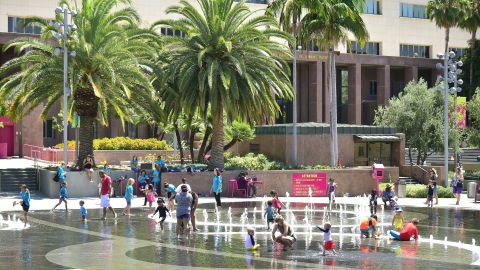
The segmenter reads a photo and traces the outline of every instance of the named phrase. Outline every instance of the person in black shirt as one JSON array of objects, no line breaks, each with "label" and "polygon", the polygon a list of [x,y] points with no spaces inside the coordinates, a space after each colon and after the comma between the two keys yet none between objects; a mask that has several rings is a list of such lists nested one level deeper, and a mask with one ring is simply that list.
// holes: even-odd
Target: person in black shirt
[{"label": "person in black shirt", "polygon": [[166,206],[165,207],[165,203],[163,199],[158,199],[157,202],[158,206],[152,216],[153,217],[155,216],[158,211],[160,219],[157,223],[160,223],[161,229],[162,231],[163,229],[163,223],[166,218],[168,211],[168,215],[171,216],[170,213],[170,212]]},{"label": "person in black shirt", "polygon": [[433,201],[434,191],[435,187],[432,180],[429,180],[428,189],[427,204],[429,207],[433,207]]}]

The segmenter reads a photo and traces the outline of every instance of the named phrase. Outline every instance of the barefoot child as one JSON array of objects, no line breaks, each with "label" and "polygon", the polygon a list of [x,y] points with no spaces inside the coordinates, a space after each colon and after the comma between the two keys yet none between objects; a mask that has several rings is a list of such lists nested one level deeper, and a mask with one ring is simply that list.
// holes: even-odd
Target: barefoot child
[{"label": "barefoot child", "polygon": [[248,227],[247,230],[247,234],[245,238],[245,248],[248,250],[257,250],[260,246],[260,245],[256,243],[255,234],[255,229],[252,227]]},{"label": "barefoot child", "polygon": [[427,188],[428,189],[427,194],[427,206],[429,207],[433,207],[433,200],[435,187],[432,180],[429,180],[429,182]]},{"label": "barefoot child", "polygon": [[65,209],[68,213],[67,198],[67,182],[63,182],[59,191],[59,202],[53,207],[52,211],[54,211],[63,201],[65,205]]},{"label": "barefoot child", "polygon": [[168,207],[169,211],[173,211],[174,207],[174,201],[176,193],[176,188],[173,184],[165,183],[164,185],[165,191],[167,195],[166,198],[168,202]]},{"label": "barefoot child", "polygon": [[169,209],[165,206],[165,204],[164,200],[159,198],[157,201],[158,206],[152,216],[152,219],[156,214],[158,211],[160,219],[157,223],[160,223],[161,229],[162,231],[163,229],[163,225],[165,218],[166,220],[167,213],[168,211],[168,215],[171,216],[170,213]]},{"label": "barefoot child", "polygon": [[334,253],[332,254],[336,254],[335,247],[335,245],[332,238],[330,228],[331,230],[331,224],[327,222],[324,224],[324,228],[322,228],[319,226],[316,227],[323,232],[324,232],[324,242],[323,251],[322,255],[325,256],[327,250],[330,250]]},{"label": "barefoot child", "polygon": [[392,220],[392,225],[396,231],[400,231],[403,229],[404,225],[404,219],[402,213],[402,209],[399,207],[398,206],[395,210],[395,214]]},{"label": "barefoot child", "polygon": [[127,205],[124,209],[122,214],[125,215],[130,216],[131,202],[133,198],[133,185],[135,182],[135,180],[131,178],[129,178],[126,186],[124,198],[125,198]]},{"label": "barefoot child", "polygon": [[275,209],[277,214],[280,214],[280,212],[282,208],[282,206],[285,207],[285,205],[279,200],[278,193],[276,191],[272,190],[270,193],[270,194],[272,197],[272,202],[273,206]]},{"label": "barefoot child", "polygon": [[337,184],[333,181],[336,181],[332,178],[330,178],[329,181],[328,188],[327,186],[329,200],[329,204],[333,203],[334,205],[335,201],[335,193],[337,186]]},{"label": "barefoot child", "polygon": [[267,230],[270,230],[270,223],[274,223],[274,216],[275,218],[273,204],[272,200],[267,202],[267,207],[265,211],[264,216],[266,216],[267,222]]},{"label": "barefoot child", "polygon": [[22,206],[24,213],[24,225],[26,228],[27,222],[27,215],[29,210],[30,204],[30,193],[28,188],[27,185],[23,184],[21,186],[21,190],[20,194],[21,200],[17,202],[17,201],[12,202],[14,207],[16,204],[20,204]]},{"label": "barefoot child", "polygon": [[82,221],[86,221],[87,211],[85,207],[84,206],[85,202],[82,200],[81,199],[79,203],[80,207],[80,213],[81,219]]},{"label": "barefoot child", "polygon": [[155,200],[155,190],[153,184],[149,184],[148,187],[148,188],[145,193],[147,198],[147,202],[149,203],[149,208],[152,208],[152,205]]}]

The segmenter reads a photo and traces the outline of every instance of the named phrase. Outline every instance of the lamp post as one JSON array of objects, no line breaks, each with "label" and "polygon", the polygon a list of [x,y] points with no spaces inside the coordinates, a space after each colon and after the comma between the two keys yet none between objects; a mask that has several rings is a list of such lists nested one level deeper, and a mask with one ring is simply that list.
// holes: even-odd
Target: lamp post
[{"label": "lamp post", "polygon": [[[68,162],[68,106],[68,97],[71,93],[68,83],[68,56],[75,57],[76,54],[74,50],[69,52],[67,44],[69,35],[67,30],[76,31],[78,27],[74,24],[69,24],[69,17],[75,17],[77,13],[73,10],[71,11],[66,8],[58,7],[54,10],[56,14],[63,14],[63,24],[57,22],[53,25],[58,31],[54,33],[54,37],[63,42],[63,61],[64,61],[63,68],[63,133],[63,140],[64,146],[63,153],[65,166]],[[55,48],[55,54],[59,56],[61,52],[62,48]],[[59,44],[62,44],[60,41]]]},{"label": "lamp post", "polygon": [[[453,92],[454,96],[454,113],[453,117],[454,121],[453,126],[456,129],[458,129],[458,125],[457,104],[457,93],[461,92],[462,88],[457,85],[463,85],[463,81],[462,79],[458,79],[458,77],[462,72],[463,71],[459,68],[463,66],[463,62],[461,61],[452,61],[451,59],[451,64],[449,64],[449,80],[453,81],[454,85],[450,90]],[[459,163],[458,154],[456,144],[455,147],[455,158],[454,156],[456,167]]]},{"label": "lamp post", "polygon": [[297,51],[302,49],[301,45],[296,47],[294,48],[293,69],[293,85],[294,91],[293,104],[292,108],[293,112],[292,116],[293,118],[293,132],[292,153],[292,164],[295,166],[299,165],[298,164],[298,146],[297,125],[297,72]]},{"label": "lamp post", "polygon": [[[452,60],[455,56],[455,52],[451,51],[450,52],[440,53],[436,54],[439,58],[444,60],[443,66],[441,63],[437,63],[436,68],[444,71],[444,76],[439,75],[437,78],[437,81],[444,81],[444,86],[438,85],[436,90],[444,92],[444,167],[445,173],[444,186],[447,187],[448,185],[448,136],[449,129],[448,108],[448,103],[449,93],[452,92],[456,95],[461,89],[457,89],[457,84],[461,85],[463,82],[462,80],[457,78],[457,65],[460,66],[464,64],[460,61],[461,62],[455,62]],[[450,88],[448,83],[454,83],[454,87]],[[456,125],[456,114],[454,117]],[[456,107],[455,110],[456,113]]]}]

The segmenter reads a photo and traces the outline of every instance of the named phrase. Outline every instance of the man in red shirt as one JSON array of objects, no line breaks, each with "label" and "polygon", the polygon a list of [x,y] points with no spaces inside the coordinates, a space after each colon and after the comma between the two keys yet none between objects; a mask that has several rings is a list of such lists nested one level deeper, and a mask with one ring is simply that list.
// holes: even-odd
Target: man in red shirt
[{"label": "man in red shirt", "polygon": [[107,175],[106,175],[104,171],[99,171],[99,175],[101,179],[101,187],[100,191],[101,201],[101,206],[103,209],[103,215],[102,219],[104,220],[106,219],[107,207],[113,214],[116,219],[117,215],[113,208],[111,207],[110,202],[110,197],[113,190],[112,187],[112,182],[111,178]]},{"label": "man in red shirt", "polygon": [[415,219],[412,219],[411,223],[407,223],[404,228],[400,233],[392,230],[390,232],[391,236],[395,239],[401,241],[410,241],[410,240],[413,236],[415,240],[419,239],[417,226],[418,222],[418,219],[414,218]]}]

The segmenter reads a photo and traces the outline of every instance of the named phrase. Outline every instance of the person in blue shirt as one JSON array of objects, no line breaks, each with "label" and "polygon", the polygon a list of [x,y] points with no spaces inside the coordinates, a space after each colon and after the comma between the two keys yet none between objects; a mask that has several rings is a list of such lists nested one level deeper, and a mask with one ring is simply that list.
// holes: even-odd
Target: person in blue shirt
[{"label": "person in blue shirt", "polygon": [[157,158],[156,164],[158,165],[160,170],[164,167],[165,167],[165,162],[162,158],[160,154]]},{"label": "person in blue shirt", "polygon": [[155,164],[155,169],[153,172],[153,182],[154,188],[158,196],[161,196],[161,175],[160,166],[157,164]]},{"label": "person in blue shirt", "polygon": [[53,207],[52,212],[63,202],[64,202],[66,211],[68,212],[67,199],[67,182],[63,182],[59,191],[59,202]]},{"label": "person in blue shirt", "polygon": [[112,171],[108,164],[105,164],[104,167],[103,172],[107,174],[108,176]]},{"label": "person in blue shirt", "polygon": [[86,221],[86,218],[88,213],[85,207],[84,206],[85,202],[82,200],[81,199],[79,203],[80,207],[80,215],[82,219],[82,221]]},{"label": "person in blue shirt", "polygon": [[168,207],[170,211],[173,211],[174,205],[174,200],[177,193],[176,192],[176,188],[173,184],[165,183],[164,186],[166,194],[167,192],[167,196],[166,198],[168,201]]},{"label": "person in blue shirt", "polygon": [[27,185],[23,184],[20,186],[21,190],[20,194],[21,200],[19,201],[15,201],[13,202],[13,206],[17,205],[15,204],[19,204],[22,206],[24,213],[24,225],[26,228],[27,222],[27,216],[30,206],[30,193],[28,188]]},{"label": "person in blue shirt", "polygon": [[217,207],[221,207],[221,201],[220,197],[222,190],[222,180],[221,173],[220,169],[216,168],[214,170],[214,174],[213,181],[212,190],[211,190],[214,194],[216,202],[216,205]]},{"label": "person in blue shirt", "polygon": [[265,211],[264,216],[266,216],[267,222],[267,230],[270,230],[270,223],[275,223],[274,219],[275,217],[273,205],[273,203],[271,200],[267,202],[267,207]]},{"label": "person in blue shirt", "polygon": [[59,166],[57,170],[57,174],[59,181],[60,187],[65,180],[66,178],[66,173],[64,169],[65,167],[65,163],[63,162],[62,161],[61,166]]},{"label": "person in blue shirt", "polygon": [[[150,181],[150,177],[149,176],[144,169],[140,173],[140,177],[139,175],[138,180],[140,184],[140,188],[144,193],[146,189],[146,188]],[[147,202],[147,198],[145,195],[144,205],[142,206],[146,206]]]},{"label": "person in blue shirt", "polygon": [[126,186],[124,198],[125,198],[127,205],[124,209],[123,211],[123,215],[131,216],[130,215],[131,204],[133,197],[133,185],[135,182],[136,181],[132,178],[129,178]]}]

